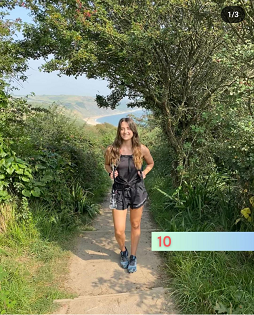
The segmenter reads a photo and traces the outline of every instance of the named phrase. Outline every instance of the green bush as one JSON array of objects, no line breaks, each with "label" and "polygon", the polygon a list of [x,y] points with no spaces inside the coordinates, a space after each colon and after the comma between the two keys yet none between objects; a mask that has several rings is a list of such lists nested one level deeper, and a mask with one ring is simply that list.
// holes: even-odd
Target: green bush
[{"label": "green bush", "polygon": [[[236,177],[232,168],[229,164],[229,159],[223,159],[223,154],[218,150],[219,145],[212,147],[212,143],[207,143],[197,151],[192,151],[192,159],[189,167],[181,173],[181,186],[173,187],[171,175],[175,153],[170,150],[166,141],[158,134],[157,141],[151,143],[150,149],[155,162],[154,169],[147,175],[145,182],[149,197],[149,208],[160,230],[176,232],[200,231],[253,231],[253,190],[250,184],[246,187],[242,186],[243,182]],[[242,314],[251,313],[254,304],[252,278],[254,277],[253,270],[253,254],[248,252],[167,252],[163,254],[166,260],[165,268],[169,276],[165,280],[172,291],[176,307],[181,313],[196,314]],[[218,167],[214,159],[214,153],[218,153],[225,166]],[[242,168],[242,175],[246,171]],[[219,142],[219,133],[217,141]]]},{"label": "green bush", "polygon": [[70,238],[77,231],[77,227],[89,223],[99,211],[99,204],[109,187],[110,181],[104,169],[104,159],[103,155],[107,138],[111,136],[111,128],[102,134],[93,127],[77,124],[73,118],[64,116],[59,107],[53,106],[46,110],[36,109],[27,104],[26,100],[9,98],[0,114],[2,119],[0,123],[0,186],[1,202],[5,201],[5,206],[0,207],[0,284],[1,288],[0,301],[0,311],[6,313],[49,313],[53,311],[53,300],[59,298],[67,298],[71,296],[60,289],[58,277],[66,273],[61,267],[67,260],[65,249],[73,243]]},{"label": "green bush", "polygon": [[16,153],[9,147],[14,143],[11,141],[9,146],[5,143],[3,138],[0,138],[0,202],[10,199],[12,194],[17,195],[20,199],[23,196],[30,196],[32,195],[36,197],[40,196],[40,189],[34,185],[31,181],[33,177],[32,174],[32,170],[28,163],[17,157],[16,158]]}]

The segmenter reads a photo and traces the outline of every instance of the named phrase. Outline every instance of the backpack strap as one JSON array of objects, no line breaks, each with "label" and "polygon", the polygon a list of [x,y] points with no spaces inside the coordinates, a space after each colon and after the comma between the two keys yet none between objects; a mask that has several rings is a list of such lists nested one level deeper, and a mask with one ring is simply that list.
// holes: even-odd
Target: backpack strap
[{"label": "backpack strap", "polygon": [[141,178],[143,181],[143,173],[142,175],[143,167],[143,163],[140,169],[137,170],[140,171]]}]

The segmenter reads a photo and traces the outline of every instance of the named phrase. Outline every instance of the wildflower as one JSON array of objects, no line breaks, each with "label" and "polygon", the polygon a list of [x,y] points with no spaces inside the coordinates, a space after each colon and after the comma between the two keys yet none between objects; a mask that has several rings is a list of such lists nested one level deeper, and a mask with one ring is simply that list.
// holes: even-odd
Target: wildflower
[{"label": "wildflower", "polygon": [[252,196],[249,200],[250,204],[254,207],[254,196]]},{"label": "wildflower", "polygon": [[250,221],[248,218],[252,219],[250,217],[251,212],[250,208],[245,208],[241,210],[241,214],[247,219]]}]

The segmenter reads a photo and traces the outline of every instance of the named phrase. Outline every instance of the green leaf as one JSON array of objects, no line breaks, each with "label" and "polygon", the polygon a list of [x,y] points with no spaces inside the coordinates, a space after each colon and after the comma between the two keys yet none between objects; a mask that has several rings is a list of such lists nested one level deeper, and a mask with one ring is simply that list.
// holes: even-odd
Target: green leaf
[{"label": "green leaf", "polygon": [[41,169],[46,169],[46,167],[40,164],[36,164],[38,165],[35,165],[35,168],[36,170]]},{"label": "green leaf", "polygon": [[14,157],[9,157],[11,158],[6,159],[6,163],[8,164],[12,164],[13,160],[14,162]]},{"label": "green leaf", "polygon": [[21,179],[26,182],[29,182],[30,180],[28,177],[22,176]]},{"label": "green leaf", "polygon": [[42,182],[36,181],[34,181],[34,185],[38,186],[42,186],[43,187],[47,184]]},{"label": "green leaf", "polygon": [[[7,181],[0,181],[0,187],[2,186],[3,187],[3,186],[8,186],[9,183]],[[0,188],[1,189],[1,188]]]},{"label": "green leaf", "polygon": [[0,196],[3,197],[7,197],[9,195],[7,191],[3,190],[0,190]]},{"label": "green leaf", "polygon": [[11,175],[14,171],[14,169],[15,168],[11,167],[6,169],[7,173]]},{"label": "green leaf", "polygon": [[22,195],[24,195],[26,197],[31,197],[31,192],[27,190],[22,190]]},{"label": "green leaf", "polygon": [[55,178],[53,176],[49,175],[45,175],[41,180],[45,182],[48,182],[53,180]]},{"label": "green leaf", "polygon": [[15,173],[20,174],[24,174],[23,169],[19,169],[15,171],[17,172]]},{"label": "green leaf", "polygon": [[241,218],[238,218],[235,222],[234,224],[236,224],[241,221]]},{"label": "green leaf", "polygon": [[37,187],[35,187],[35,189],[31,191],[32,195],[35,197],[39,197],[41,193],[40,189]]},{"label": "green leaf", "polygon": [[217,311],[217,314],[222,314],[226,313],[226,314],[228,313],[228,309],[224,304],[220,303],[217,302],[214,308],[215,311]]},{"label": "green leaf", "polygon": [[19,163],[18,162],[18,166],[21,168],[26,168],[26,165]]},{"label": "green leaf", "polygon": [[0,151],[0,157],[4,157],[8,155],[6,152],[2,151]]},{"label": "green leaf", "polygon": [[5,179],[5,175],[4,174],[0,174],[0,180],[3,179]]}]

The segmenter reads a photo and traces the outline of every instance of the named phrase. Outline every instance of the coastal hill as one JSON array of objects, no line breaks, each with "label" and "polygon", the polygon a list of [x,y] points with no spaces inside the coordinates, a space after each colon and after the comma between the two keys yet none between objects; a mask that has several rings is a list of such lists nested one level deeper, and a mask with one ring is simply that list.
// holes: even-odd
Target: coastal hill
[{"label": "coastal hill", "polygon": [[[137,109],[139,108],[127,108],[126,104],[128,100],[121,101],[119,106],[114,110],[103,108],[98,107],[94,97],[89,96],[67,95],[37,95],[35,96],[28,96],[27,100],[29,104],[40,107],[47,108],[54,103],[61,106],[66,110],[71,112],[81,119],[97,116],[108,116],[112,114],[121,114],[121,113]],[[20,97],[22,96],[16,95],[13,97]]]}]

